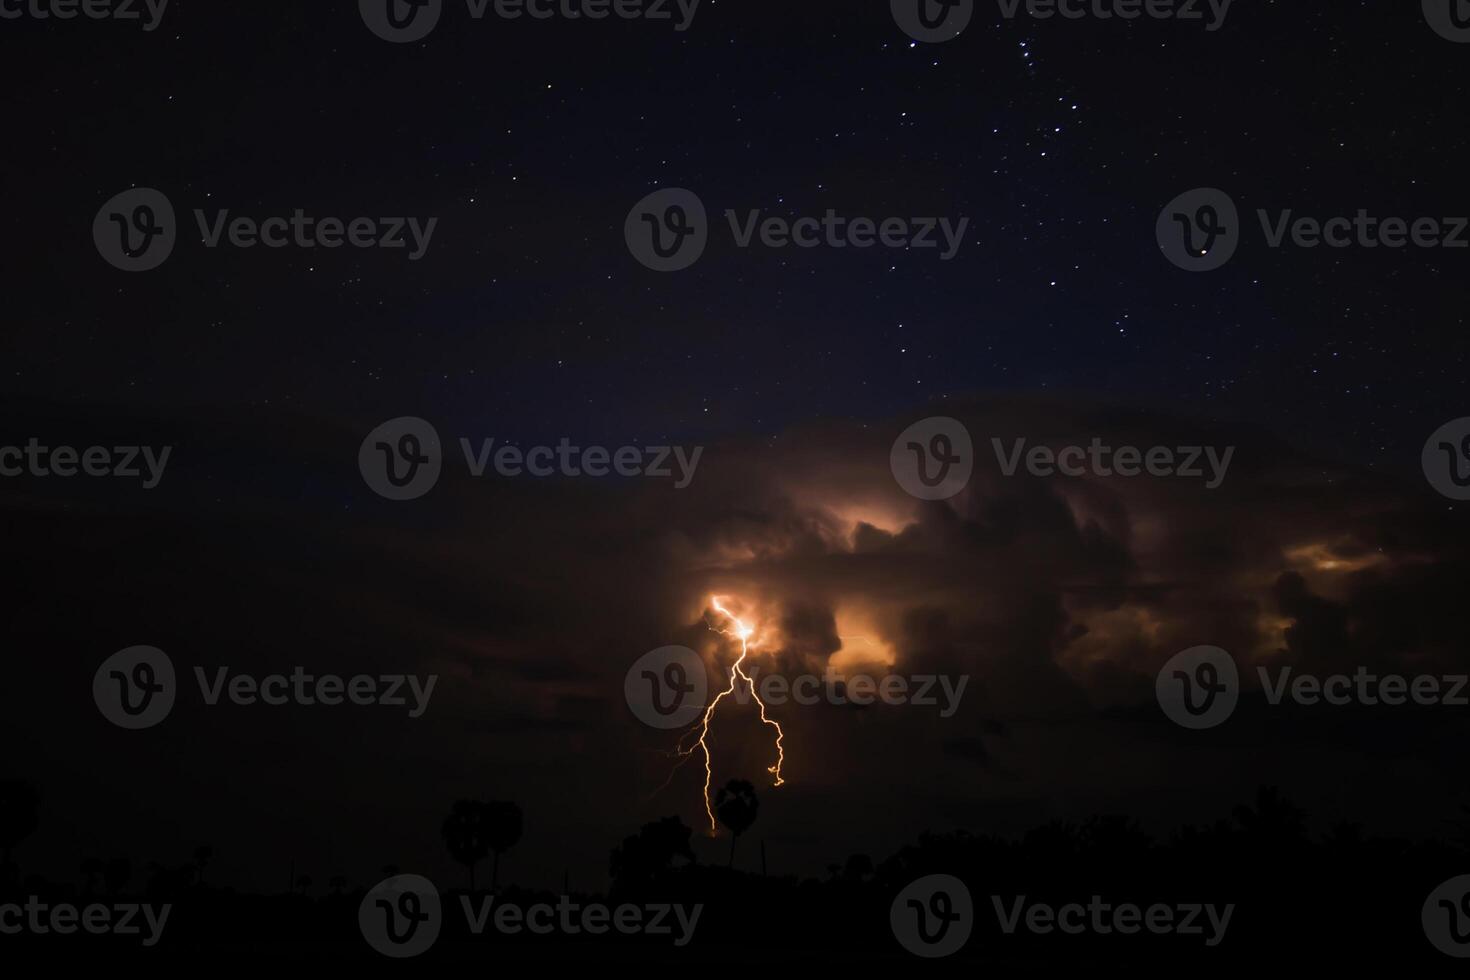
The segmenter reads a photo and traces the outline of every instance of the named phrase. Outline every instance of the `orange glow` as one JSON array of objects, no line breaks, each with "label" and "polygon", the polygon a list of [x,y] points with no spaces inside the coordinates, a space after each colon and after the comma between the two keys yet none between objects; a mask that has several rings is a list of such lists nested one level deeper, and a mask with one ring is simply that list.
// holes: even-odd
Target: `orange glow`
[{"label": "orange glow", "polygon": [[886,501],[864,501],[838,505],[831,508],[833,515],[844,524],[849,533],[854,532],[859,524],[866,524],[889,534],[897,534],[914,522],[914,518],[909,513],[897,506]]},{"label": "orange glow", "polygon": [[884,639],[875,626],[872,617],[860,610],[850,607],[837,610],[835,617],[835,622],[841,647],[828,658],[828,666],[842,676],[850,672],[872,669],[876,667],[891,668],[898,662],[897,652],[891,643]]},{"label": "orange glow", "polygon": [[1329,544],[1317,543],[1299,546],[1286,551],[1286,557],[1295,563],[1307,565],[1312,570],[1326,572],[1355,572],[1387,562],[1387,556],[1381,553],[1363,554],[1355,558],[1342,557],[1335,553]]}]

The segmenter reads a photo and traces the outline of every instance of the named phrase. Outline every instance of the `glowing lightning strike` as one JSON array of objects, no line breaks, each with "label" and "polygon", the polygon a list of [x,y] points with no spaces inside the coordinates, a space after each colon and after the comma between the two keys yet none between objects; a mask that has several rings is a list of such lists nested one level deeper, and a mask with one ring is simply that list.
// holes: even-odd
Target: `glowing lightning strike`
[{"label": "glowing lightning strike", "polygon": [[[766,770],[774,775],[774,787],[785,784],[780,772],[784,763],[783,731],[778,723],[767,717],[765,705],[756,692],[753,680],[742,668],[749,651],[749,642],[754,630],[724,607],[718,597],[712,597],[712,607],[734,625],[729,630],[710,627],[714,632],[737,637],[741,643],[741,654],[730,667],[729,686],[712,700],[708,706],[697,731],[699,736],[697,744],[703,752],[706,775],[704,786],[704,798],[711,836],[717,834],[717,824],[711,801],[712,768],[710,751],[707,738],[712,717],[720,701],[734,692],[738,680],[745,683],[759,707],[761,722],[776,729],[777,763]],[[694,751],[694,745],[684,750],[682,740],[677,753],[685,759]]]}]

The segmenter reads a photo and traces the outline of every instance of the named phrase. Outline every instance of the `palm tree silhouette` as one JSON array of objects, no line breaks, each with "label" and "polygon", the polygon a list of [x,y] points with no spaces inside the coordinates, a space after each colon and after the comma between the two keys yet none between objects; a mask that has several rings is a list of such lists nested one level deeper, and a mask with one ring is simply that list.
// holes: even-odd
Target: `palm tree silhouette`
[{"label": "palm tree silhouette", "polygon": [[107,866],[100,858],[90,857],[82,859],[80,870],[85,879],[85,894],[90,895],[95,893]]},{"label": "palm tree silhouette", "polygon": [[498,889],[498,867],[501,854],[518,842],[522,834],[523,818],[519,806],[513,802],[461,800],[454,803],[441,828],[441,832],[452,857],[469,868],[471,893],[475,891],[475,873],[477,864],[488,854],[493,853],[492,890]]},{"label": "palm tree silhouette", "polygon": [[736,845],[741,835],[752,826],[756,818],[759,805],[753,785],[746,780],[730,780],[716,795],[714,806],[717,817],[732,833],[732,842],[728,866],[732,867]]},{"label": "palm tree silhouette", "polygon": [[208,864],[213,855],[213,848],[208,845],[201,845],[194,850],[193,855],[197,881],[200,886],[204,886],[204,874]]},{"label": "palm tree silhouette", "polygon": [[500,858],[503,852],[511,848],[520,840],[523,830],[523,815],[519,806],[513,802],[499,801],[491,801],[485,804],[488,811],[489,845],[494,857],[492,868],[492,889],[498,889],[498,870]]},{"label": "palm tree silhouette", "polygon": [[104,882],[109,896],[115,896],[126,887],[132,876],[132,864],[127,858],[113,858],[108,861],[104,873]]},{"label": "palm tree silhouette", "polygon": [[489,814],[486,804],[472,800],[458,800],[453,805],[451,811],[442,824],[441,833],[448,849],[455,861],[466,866],[469,871],[471,893],[475,892],[475,872],[477,863],[489,854]]}]

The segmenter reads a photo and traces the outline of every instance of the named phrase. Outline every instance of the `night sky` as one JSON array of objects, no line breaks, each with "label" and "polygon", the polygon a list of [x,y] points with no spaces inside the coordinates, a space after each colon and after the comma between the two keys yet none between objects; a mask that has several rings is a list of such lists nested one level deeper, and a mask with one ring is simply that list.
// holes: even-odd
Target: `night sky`
[{"label": "night sky", "polygon": [[[119,24],[9,22],[4,34],[9,167],[4,207],[27,244],[11,250],[5,387],[12,396],[112,406],[210,406],[369,418],[400,407],[521,433],[616,438],[776,431],[808,417],[875,418],[972,391],[1086,391],[1215,416],[1291,422],[1291,437],[1388,467],[1406,458],[1453,407],[1464,371],[1462,281],[1455,252],[1267,249],[1256,238],[1219,274],[1194,278],[1162,264],[1151,231],[1159,207],[1189,187],[1218,186],[1252,209],[1415,216],[1463,211],[1464,128],[1456,120],[1465,51],[1428,33],[1419,13],[1378,4],[1242,4],[1219,31],[1168,21],[1058,23],[985,16],[953,43],[919,46],[897,31],[884,5],[702,4],[690,30],[640,21],[472,21],[457,4],[424,43],[391,46],[371,35],[347,3],[246,10],[175,0],[153,34]],[[420,214],[441,219],[434,250],[418,264],[371,251],[206,252],[186,242],[162,275],[128,278],[97,265],[86,231],[100,203],[132,184],[162,188],[180,208],[223,207],[237,213]],[[969,216],[965,249],[949,264],[928,253],[733,250],[726,236],[686,275],[656,277],[629,260],[619,229],[632,203],[662,185],[693,188],[717,216],[727,207],[785,213]]]},{"label": "night sky", "polygon": [[[895,669],[971,676],[959,714],[786,708],[787,787],[760,782],[770,743],[745,711],[728,724],[718,777],[756,780],[771,873],[819,877],[857,851],[881,860],[930,831],[1017,835],[1054,821],[1123,812],[1157,835],[1227,817],[1263,785],[1278,785],[1324,829],[1339,818],[1412,841],[1440,835],[1463,803],[1463,710],[1339,713],[1328,723],[1250,703],[1230,732],[1192,740],[1158,714],[1153,677],[1170,656],[1201,643],[1313,671],[1466,669],[1462,603],[1470,540],[1464,509],[1426,485],[1419,455],[1431,433],[1466,412],[1468,249],[1269,247],[1255,212],[1446,219],[1467,214],[1466,46],[1436,36],[1417,3],[1238,0],[1218,31],[1200,22],[1006,19],[987,1],[955,40],[919,44],[898,28],[886,2],[703,1],[687,31],[667,22],[473,19],[453,0],[425,40],[392,45],[368,30],[354,1],[254,4],[172,0],[156,30],[114,21],[0,19],[4,329],[0,331],[0,443],[173,446],[161,486],[28,476],[0,479],[0,522],[11,567],[0,774],[38,785],[39,827],[15,852],[24,873],[70,882],[85,855],[174,865],[208,841],[215,884],[268,895],[299,871],[370,887],[388,864],[462,886],[437,829],[455,799],[516,800],[527,826],[500,873],[524,888],[605,890],[609,850],[645,823],[673,814],[692,828],[700,861],[723,864],[729,838],[706,839],[695,764],[666,779],[671,738],[634,720],[621,695],[625,670],[647,650],[680,643],[727,664],[731,640],[709,631],[708,597],[733,594],[779,636],[770,664],[818,670],[848,622],[870,628]],[[180,669],[438,673],[435,708],[419,720],[355,710],[207,708],[187,697],[157,730],[122,733],[98,716],[90,680],[108,655],[138,643],[165,649]],[[1216,491],[1185,481],[1003,478],[987,458],[991,436],[1036,442],[1238,446],[1229,481]],[[467,477],[458,438],[528,445],[703,446],[703,460],[687,490],[654,480]],[[205,248],[193,209],[244,215],[437,219],[424,257],[379,248]],[[956,256],[934,249],[737,248],[725,215],[968,218]],[[976,479],[954,500],[921,503],[895,485],[888,450],[903,428],[932,415],[963,419],[979,450]],[[428,497],[395,504],[372,493],[355,464],[364,435],[401,415],[431,420],[446,445],[445,477]],[[1223,269],[1195,274],[1170,265],[1154,236],[1161,208],[1196,187],[1221,188],[1238,206],[1245,240]],[[630,254],[623,227],[635,202],[665,187],[694,190],[709,211],[710,246],[689,270],[659,274]],[[132,187],[157,188],[178,212],[178,243],[161,268],[128,274],[102,260],[91,231],[103,203]]]}]

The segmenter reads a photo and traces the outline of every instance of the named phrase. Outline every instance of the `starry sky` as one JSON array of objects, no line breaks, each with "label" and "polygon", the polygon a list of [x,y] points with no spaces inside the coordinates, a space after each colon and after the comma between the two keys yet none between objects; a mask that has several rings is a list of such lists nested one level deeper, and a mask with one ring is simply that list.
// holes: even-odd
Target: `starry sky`
[{"label": "starry sky", "polygon": [[[156,494],[10,480],[2,486],[4,531],[28,572],[13,591],[19,678],[0,729],[41,781],[45,813],[27,861],[68,874],[82,853],[172,859],[182,840],[220,843],[219,879],[265,888],[289,857],[364,881],[386,861],[452,874],[435,828],[452,799],[490,795],[521,801],[531,830],[516,855],[519,880],[601,882],[609,847],[649,819],[700,815],[687,780],[659,799],[661,743],[629,718],[620,687],[627,663],[661,644],[705,639],[697,604],[715,590],[740,591],[778,616],[856,603],[907,664],[976,675],[974,710],[943,730],[918,717],[794,719],[790,801],[764,809],[761,828],[784,869],[812,873],[858,848],[881,856],[930,828],[1017,830],[1113,804],[1159,822],[1208,821],[1272,777],[1327,812],[1353,812],[1398,832],[1427,833],[1455,810],[1456,722],[1377,722],[1260,762],[1263,747],[1296,743],[1275,716],[1212,747],[1225,778],[1206,780],[1151,702],[1157,665],[1196,642],[1318,665],[1414,662],[1464,666],[1455,608],[1470,550],[1464,515],[1424,487],[1418,455],[1428,433],[1465,412],[1465,252],[1267,248],[1257,228],[1223,270],[1195,275],[1170,266],[1154,239],[1159,209],[1186,189],[1221,187],[1242,210],[1447,217],[1466,212],[1465,48],[1434,36],[1413,4],[1240,1],[1217,33],[1189,24],[1005,21],[986,6],[954,42],[924,46],[897,30],[886,4],[705,0],[690,31],[644,22],[447,22],[421,43],[391,46],[369,33],[352,3],[243,4],[173,0],[160,29],[18,21],[0,25],[5,309],[0,375],[8,436],[178,445],[172,476]],[[142,742],[120,742],[86,695],[97,662],[130,643],[156,644],[185,664],[439,671],[445,708],[414,730],[294,712],[263,732],[249,715],[188,710]],[[943,410],[986,432],[1240,444],[1239,478],[1207,500],[1178,485],[1067,489],[1037,481],[986,483],[953,507],[919,508],[893,485],[886,454],[905,424]],[[708,446],[702,478],[683,496],[641,484],[447,480],[423,506],[396,507],[371,495],[354,465],[363,433],[404,414],[433,419],[447,437]],[[89,232],[101,203],[133,185],[164,190],[179,211],[438,218],[430,252],[205,249],[187,233],[162,269],[127,275],[101,261]],[[932,250],[737,249],[723,233],[690,270],[660,275],[635,262],[622,236],[633,203],[665,186],[694,189],[711,213],[968,217],[963,249],[947,263]],[[819,662],[826,626],[792,663]],[[1382,763],[1385,782],[1361,781],[1364,756]]]},{"label": "starry sky", "polygon": [[[897,30],[884,5],[703,4],[690,31],[644,22],[449,22],[421,44],[386,45],[334,3],[260,13],[176,0],[158,31],[18,22],[3,35],[12,175],[0,195],[30,245],[9,255],[11,327],[1,341],[7,393],[114,407],[224,406],[365,419],[413,411],[537,437],[632,438],[767,433],[813,417],[868,419],[976,391],[1076,391],[1220,418],[1291,422],[1287,437],[1375,466],[1407,461],[1457,398],[1465,365],[1463,283],[1453,251],[1268,250],[1257,235],[1224,271],[1191,277],[1162,261],[1151,231],[1162,204],[1192,186],[1226,188],[1243,208],[1416,216],[1463,208],[1464,128],[1453,123],[1465,52],[1431,35],[1417,13],[1376,4],[1243,3],[1216,33],[1191,24],[1007,21],[982,9],[975,28],[950,44],[919,45]],[[163,188],[180,208],[229,207],[233,213],[416,214],[440,218],[434,250],[418,264],[377,251],[182,251],[160,276],[129,277],[97,264],[85,232],[100,202],[133,184]],[[971,219],[962,252],[950,263],[924,251],[735,250],[726,236],[688,273],[657,276],[630,260],[619,230],[631,203],[665,185],[695,189],[714,213],[762,207],[768,214],[945,215]]]}]

